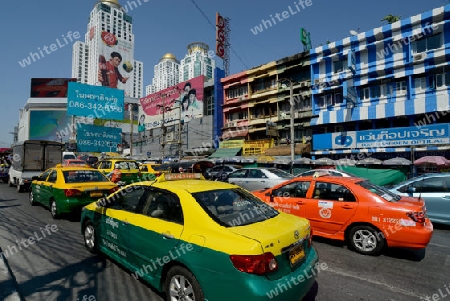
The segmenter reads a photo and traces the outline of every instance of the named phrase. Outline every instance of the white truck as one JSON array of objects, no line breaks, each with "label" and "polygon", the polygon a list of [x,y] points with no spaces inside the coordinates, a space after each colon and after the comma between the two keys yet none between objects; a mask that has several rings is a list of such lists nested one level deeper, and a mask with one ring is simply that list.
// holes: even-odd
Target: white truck
[{"label": "white truck", "polygon": [[9,170],[9,186],[11,187],[16,186],[18,193],[29,189],[32,181],[32,176],[39,176],[44,171],[61,163],[62,161],[63,144],[55,141],[37,140],[26,140],[24,141],[18,142],[12,145],[13,153],[12,164]]}]

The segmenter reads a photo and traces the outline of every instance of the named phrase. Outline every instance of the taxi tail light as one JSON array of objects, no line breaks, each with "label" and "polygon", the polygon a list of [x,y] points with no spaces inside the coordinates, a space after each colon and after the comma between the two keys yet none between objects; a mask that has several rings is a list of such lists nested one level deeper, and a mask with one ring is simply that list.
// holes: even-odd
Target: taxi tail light
[{"label": "taxi tail light", "polygon": [[263,275],[270,272],[276,271],[278,268],[278,263],[275,257],[272,253],[269,252],[264,254],[258,255],[230,255],[230,258],[235,268],[242,272],[259,275]]},{"label": "taxi tail light", "polygon": [[408,212],[406,215],[410,218],[415,222],[420,223],[424,223],[426,218],[426,214],[423,212]]},{"label": "taxi tail light", "polygon": [[311,228],[310,233],[308,239],[308,248],[311,247],[312,243],[313,234],[313,230]]},{"label": "taxi tail light", "polygon": [[116,186],[114,187],[109,190],[109,194],[110,194],[120,189],[118,188],[120,187]]},{"label": "taxi tail light", "polygon": [[77,189],[64,189],[65,196],[68,197],[73,197],[80,196],[82,195],[82,191],[81,191]]}]

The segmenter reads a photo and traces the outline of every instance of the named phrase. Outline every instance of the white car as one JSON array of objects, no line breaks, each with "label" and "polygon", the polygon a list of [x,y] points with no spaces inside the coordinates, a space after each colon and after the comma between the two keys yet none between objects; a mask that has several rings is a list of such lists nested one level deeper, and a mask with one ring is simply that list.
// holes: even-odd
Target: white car
[{"label": "white car", "polygon": [[243,168],[230,173],[226,178],[227,182],[237,185],[249,191],[254,191],[263,189],[267,189],[291,179],[295,177],[294,176],[282,170],[274,168]]},{"label": "white car", "polygon": [[328,174],[332,176],[347,177],[357,177],[357,176],[350,173],[338,170],[332,169],[314,169],[304,172],[301,173],[295,176],[296,177],[310,176],[315,174],[317,172],[322,173],[320,174],[326,173],[330,173]]}]

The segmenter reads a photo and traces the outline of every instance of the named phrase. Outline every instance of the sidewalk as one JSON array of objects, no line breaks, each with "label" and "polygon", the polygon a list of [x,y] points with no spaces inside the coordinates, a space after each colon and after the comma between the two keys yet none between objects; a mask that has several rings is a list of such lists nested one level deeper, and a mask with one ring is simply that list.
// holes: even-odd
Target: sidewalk
[{"label": "sidewalk", "polygon": [[14,278],[9,267],[2,254],[0,248],[0,300],[9,301],[21,301],[20,296],[16,289],[16,283]]}]

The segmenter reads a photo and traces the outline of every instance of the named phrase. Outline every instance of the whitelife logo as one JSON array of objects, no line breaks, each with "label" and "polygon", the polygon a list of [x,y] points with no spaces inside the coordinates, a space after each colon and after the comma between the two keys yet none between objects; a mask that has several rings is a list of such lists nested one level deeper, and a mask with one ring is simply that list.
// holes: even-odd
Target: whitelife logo
[{"label": "whitelife logo", "polygon": [[35,62],[40,59],[44,57],[44,52],[48,55],[69,44],[69,40],[71,44],[72,43],[80,38],[80,32],[76,31],[72,33],[72,31],[68,31],[67,36],[63,35],[62,35],[64,43],[63,43],[57,38],[55,43],[50,44],[50,46],[45,45],[42,49],[38,46],[38,52],[30,52],[30,55],[26,58],[21,61],[18,62],[21,67],[24,68],[32,64],[30,63]]},{"label": "whitelife logo", "polygon": [[298,3],[294,2],[295,9],[294,9],[290,6],[288,6],[288,10],[284,11],[280,14],[281,13],[276,13],[274,18],[271,14],[269,20],[266,20],[262,19],[260,24],[250,29],[253,34],[256,35],[263,32],[264,30],[277,24],[276,19],[280,22],[298,13],[302,10],[303,10],[312,5],[312,0],[299,0]]}]

